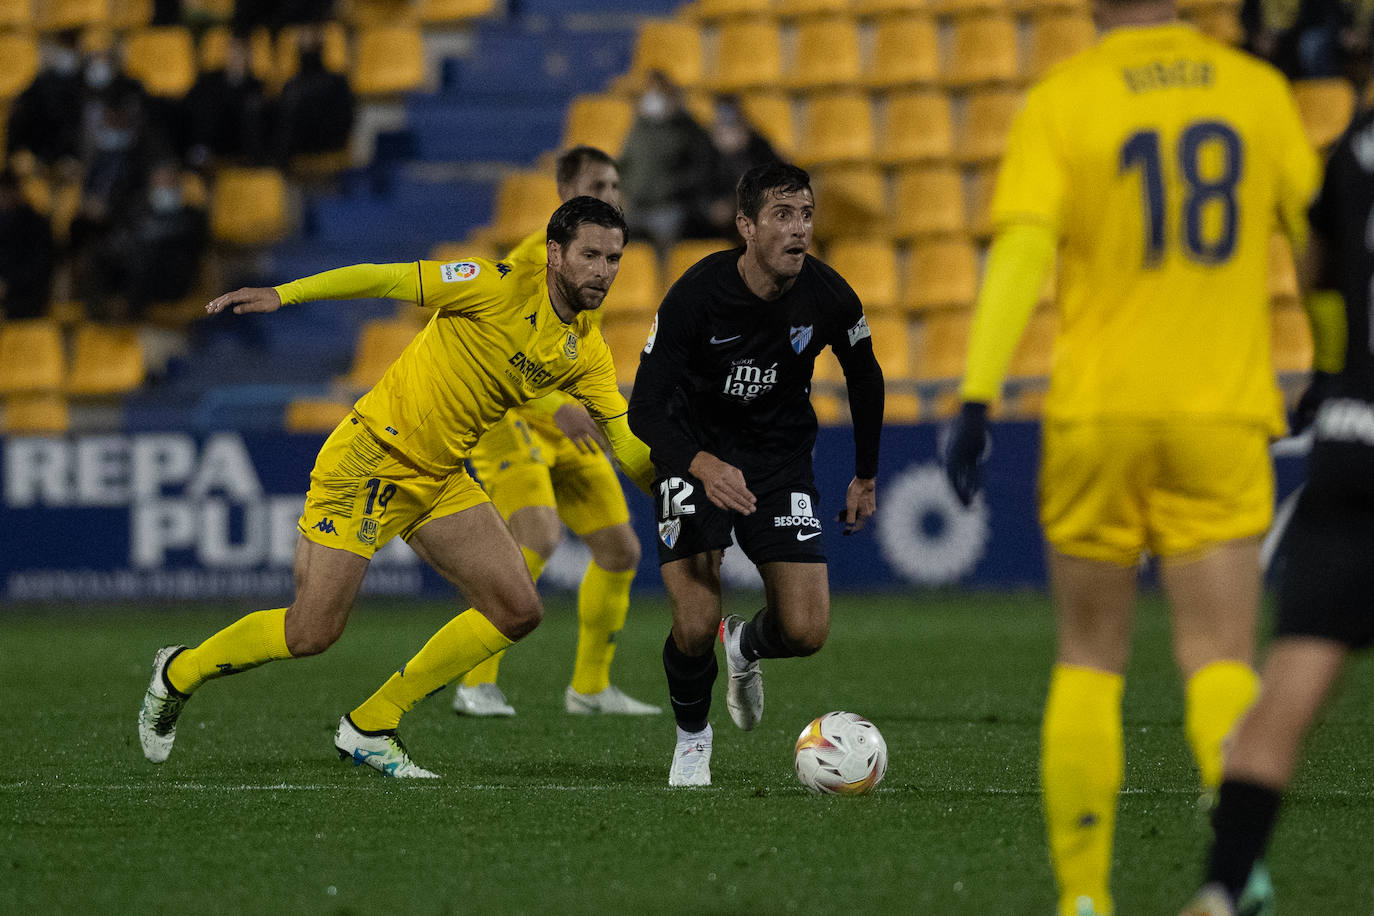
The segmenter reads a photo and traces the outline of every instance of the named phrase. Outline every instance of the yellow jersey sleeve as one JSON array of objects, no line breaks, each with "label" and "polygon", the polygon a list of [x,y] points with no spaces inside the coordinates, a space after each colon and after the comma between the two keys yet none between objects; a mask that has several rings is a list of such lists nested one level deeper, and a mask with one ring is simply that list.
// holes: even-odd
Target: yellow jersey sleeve
[{"label": "yellow jersey sleeve", "polygon": [[417,263],[419,292],[418,304],[424,307],[466,313],[477,313],[501,304],[512,286],[503,281],[512,269],[507,263],[476,258],[469,260],[450,262],[421,261]]},{"label": "yellow jersey sleeve", "polygon": [[274,287],[284,305],[297,304],[309,301],[364,298],[389,298],[415,302],[420,300],[419,281],[415,263],[359,264],[331,270]]}]

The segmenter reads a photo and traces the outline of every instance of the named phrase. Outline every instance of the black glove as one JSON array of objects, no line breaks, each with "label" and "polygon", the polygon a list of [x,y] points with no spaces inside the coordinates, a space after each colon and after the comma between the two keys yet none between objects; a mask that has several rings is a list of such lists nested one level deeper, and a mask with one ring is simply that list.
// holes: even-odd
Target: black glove
[{"label": "black glove", "polygon": [[1322,403],[1333,394],[1336,386],[1337,374],[1320,371],[1314,371],[1308,386],[1302,395],[1290,419],[1291,434],[1297,435],[1307,428],[1313,421]]},{"label": "black glove", "polygon": [[982,487],[982,466],[989,442],[987,414],[988,404],[970,401],[963,404],[960,413],[954,420],[950,428],[944,459],[946,473],[956,495],[964,506],[969,506]]}]

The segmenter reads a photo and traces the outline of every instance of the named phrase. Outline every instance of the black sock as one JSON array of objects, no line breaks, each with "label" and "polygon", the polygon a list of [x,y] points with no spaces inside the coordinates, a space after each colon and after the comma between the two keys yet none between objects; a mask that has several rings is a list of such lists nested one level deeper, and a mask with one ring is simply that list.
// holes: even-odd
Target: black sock
[{"label": "black sock", "polygon": [[795,657],[796,653],[788,648],[782,636],[777,613],[766,606],[757,612],[753,619],[744,624],[741,635],[740,644],[741,652],[746,661],[754,661],[760,659],[785,658]]},{"label": "black sock", "polygon": [[663,663],[668,682],[671,703],[678,726],[688,732],[700,732],[706,728],[711,702],[711,691],[718,672],[718,663],[714,649],[699,657],[688,656],[679,650],[670,631],[663,650]]},{"label": "black sock", "polygon": [[1263,854],[1278,814],[1281,798],[1279,791],[1256,783],[1237,780],[1225,780],[1220,787],[1218,804],[1212,816],[1214,841],[1208,866],[1207,882],[1220,882],[1234,900],[1240,895],[1255,863]]}]

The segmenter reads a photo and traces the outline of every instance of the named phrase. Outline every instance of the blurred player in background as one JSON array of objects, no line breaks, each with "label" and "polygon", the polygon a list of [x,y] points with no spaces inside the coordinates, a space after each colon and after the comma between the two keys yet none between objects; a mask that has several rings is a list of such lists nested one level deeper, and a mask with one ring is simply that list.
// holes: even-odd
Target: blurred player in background
[{"label": "blurred player in background", "polygon": [[993,202],[995,235],[972,326],[961,412],[952,429],[946,457],[951,483],[965,505],[980,491],[988,407],[999,395],[1008,364],[1057,253],[1059,328],[1044,416],[1039,500],[1058,626],[1057,654],[1043,718],[1042,792],[1060,916],[1114,913],[1109,887],[1113,826],[1123,766],[1121,700],[1141,558],[1154,554],[1171,610],[1175,659],[1186,682],[1185,731],[1206,791],[1220,782],[1223,740],[1253,700],[1259,682],[1251,666],[1260,591],[1259,542],[1272,516],[1273,478],[1267,442],[1284,431],[1282,403],[1270,361],[1268,271],[1270,234],[1277,224],[1299,251],[1306,240],[1305,212],[1320,171],[1288,87],[1277,71],[1178,22],[1172,0],[1097,0],[1096,15],[1105,33],[1096,46],[1065,62],[1032,88],[1010,132]]},{"label": "blurred player in background", "polygon": [[1288,556],[1278,602],[1277,632],[1264,667],[1260,697],[1239,725],[1228,752],[1213,821],[1214,839],[1204,888],[1184,912],[1188,916],[1230,916],[1236,912],[1248,877],[1268,843],[1303,740],[1352,650],[1367,649],[1374,641],[1374,458],[1374,339],[1371,335],[1371,286],[1374,270],[1374,112],[1359,115],[1331,153],[1322,189],[1310,212],[1313,237],[1304,261],[1304,286],[1315,346],[1313,382],[1300,402],[1295,427],[1311,420],[1315,435],[1308,479],[1285,535]]},{"label": "blurred player in background", "polygon": [[[578,641],[571,684],[565,689],[565,710],[571,714],[651,715],[662,709],[632,698],[608,681],[616,635],[624,624],[629,606],[631,585],[641,554],[617,475],[607,459],[598,426],[573,396],[557,391],[531,405],[515,408],[483,435],[469,457],[480,482],[511,529],[535,581],[562,538],[563,523],[587,544],[592,556],[578,591]],[[586,195],[620,207],[619,178],[615,161],[601,150],[581,145],[563,153],[557,160],[556,177],[560,200]],[[452,707],[461,714],[480,716],[510,716],[516,713],[496,683],[502,652],[469,671],[457,687]],[[547,233],[542,229],[523,240],[505,260],[511,264],[547,264]]]},{"label": "blurred player in background", "polygon": [[[752,730],[761,716],[764,698],[759,659],[810,656],[823,646],[829,630],[829,587],[811,458],[818,426],[809,398],[815,358],[829,345],[844,369],[855,437],[855,475],[848,487],[842,516],[846,533],[860,529],[875,510],[875,486],[884,402],[883,380],[859,298],[841,276],[806,252],[811,243],[814,199],[806,171],[776,161],[750,170],[739,180],[737,226],[746,245],[707,256],[682,275],[664,297],[641,357],[630,407],[632,429],[652,450],[661,571],[674,619],[662,655],[678,732],[668,780],[671,786],[709,786],[712,733],[708,718],[717,663],[713,645],[718,634],[724,644],[728,674],[727,706],[737,727]],[[721,559],[733,535],[763,577],[767,605],[750,620],[731,615],[722,622]]]},{"label": "blurred player in background", "polygon": [[422,262],[344,267],[273,288],[242,289],[213,299],[206,311],[271,312],[288,304],[325,299],[395,298],[439,310],[332,434],[317,457],[302,516],[295,563],[296,594],[290,606],[250,613],[195,647],[168,646],[158,651],[137,724],[146,758],[158,764],[169,756],[186,699],[206,681],[278,660],[322,653],[340,637],[374,552],[398,534],[475,605],[449,622],[368,700],[341,718],[333,741],[340,756],[394,777],[434,778],[412,761],[396,733],[401,718],[413,705],[536,628],[543,609],[509,528],[463,465],[463,457],[508,409],[558,389],[572,393],[593,413],[627,473],[645,490],[652,474],[646,447],[630,433],[609,350],[591,319],[617,274],[627,228],[617,208],[591,197],[576,197],[559,207],[548,224],[547,265],[475,259],[450,263]]}]

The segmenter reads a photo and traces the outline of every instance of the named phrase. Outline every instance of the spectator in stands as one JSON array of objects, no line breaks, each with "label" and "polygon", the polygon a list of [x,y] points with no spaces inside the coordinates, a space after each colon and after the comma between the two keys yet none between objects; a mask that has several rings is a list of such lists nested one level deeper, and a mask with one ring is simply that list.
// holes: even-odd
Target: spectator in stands
[{"label": "spectator in stands", "polygon": [[624,144],[620,160],[622,193],[633,236],[651,239],[661,252],[683,237],[710,237],[713,232],[707,213],[712,199],[716,155],[709,135],[686,110],[681,90],[662,71],[651,71],[638,102],[637,115]]},{"label": "spectator in stands", "polygon": [[771,144],[749,123],[740,106],[739,99],[731,94],[717,98],[714,109],[714,118],[709,131],[715,154],[715,166],[711,196],[706,215],[711,236],[732,239],[736,237],[736,187],[740,177],[750,169],[779,159]]},{"label": "spectator in stands", "polygon": [[277,102],[276,135],[273,152],[279,164],[285,169],[295,156],[342,151],[347,148],[355,115],[356,101],[346,77],[327,70],[323,60],[323,30],[317,27],[305,27],[299,33],[300,69],[283,87]]},{"label": "spectator in stands", "polygon": [[251,164],[260,162],[265,152],[266,122],[266,103],[263,83],[252,74],[250,48],[246,39],[235,36],[229,40],[224,67],[200,73],[186,97],[190,134],[188,161],[197,168],[207,167],[213,159],[236,160]]},{"label": "spectator in stands", "polygon": [[1363,0],[1245,0],[1240,14],[1246,34],[1246,49],[1272,62],[1290,79],[1346,77],[1361,88],[1369,79],[1371,41],[1371,29],[1374,25],[1374,6]]},{"label": "spectator in stands", "polygon": [[265,27],[275,32],[283,26],[319,24],[334,17],[334,0],[235,0],[232,20],[232,29],[235,35],[246,37],[257,27]]},{"label": "spectator in stands", "polygon": [[25,150],[46,166],[54,166],[61,162],[74,164],[80,155],[81,117],[83,98],[83,77],[77,30],[68,30],[58,34],[46,52],[43,66],[30,85],[16,98],[8,120],[8,157]]},{"label": "spectator in stands", "polygon": [[0,304],[7,319],[39,318],[47,312],[55,256],[53,236],[48,221],[34,210],[24,198],[19,180],[12,170],[4,169],[0,174]]}]

